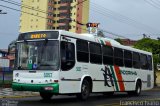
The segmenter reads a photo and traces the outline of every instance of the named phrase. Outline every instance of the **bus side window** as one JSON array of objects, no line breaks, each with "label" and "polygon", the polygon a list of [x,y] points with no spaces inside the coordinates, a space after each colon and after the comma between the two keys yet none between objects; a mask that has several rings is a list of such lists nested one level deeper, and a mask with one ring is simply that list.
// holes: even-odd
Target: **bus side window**
[{"label": "bus side window", "polygon": [[74,67],[75,63],[75,47],[73,43],[67,42],[62,41],[61,44],[61,68],[63,71],[67,71],[72,68]]},{"label": "bus side window", "polygon": [[96,64],[102,64],[102,54],[101,45],[97,43],[92,43],[92,41],[89,45],[90,51],[90,62]]},{"label": "bus side window", "polygon": [[140,60],[140,56],[139,53],[133,52],[133,67],[137,69],[139,69],[141,66]]},{"label": "bus side window", "polygon": [[114,64],[118,66],[124,66],[123,55],[123,50],[119,48],[114,48]]},{"label": "bus side window", "polygon": [[148,69],[151,70],[152,70],[152,58],[149,54],[147,57],[148,65]]},{"label": "bus side window", "polygon": [[125,67],[133,68],[132,67],[132,52],[127,50],[124,50],[124,61]]},{"label": "bus side window", "polygon": [[87,62],[88,64],[89,60],[89,53],[88,46],[88,42],[83,40],[77,40],[76,44],[77,42],[77,61],[80,62]]},{"label": "bus side window", "polygon": [[110,46],[103,46],[103,64],[104,64],[107,65],[105,64],[109,65],[113,65],[113,48]]},{"label": "bus side window", "polygon": [[148,69],[147,59],[147,55],[143,54],[140,55],[141,65],[141,69]]}]

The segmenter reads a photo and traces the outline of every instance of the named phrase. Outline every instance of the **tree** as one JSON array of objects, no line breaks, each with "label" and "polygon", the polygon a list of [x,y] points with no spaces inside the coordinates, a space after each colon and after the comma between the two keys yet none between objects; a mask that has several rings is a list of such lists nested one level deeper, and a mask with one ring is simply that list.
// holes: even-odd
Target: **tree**
[{"label": "tree", "polygon": [[121,44],[122,44],[122,40],[119,38],[115,38],[117,39],[113,39],[115,40]]}]

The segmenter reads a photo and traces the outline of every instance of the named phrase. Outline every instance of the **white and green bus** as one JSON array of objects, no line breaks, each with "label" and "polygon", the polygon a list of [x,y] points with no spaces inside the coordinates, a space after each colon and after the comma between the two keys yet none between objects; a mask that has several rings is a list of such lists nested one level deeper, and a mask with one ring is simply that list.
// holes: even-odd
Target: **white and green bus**
[{"label": "white and green bus", "polygon": [[122,45],[112,39],[95,36],[88,34],[78,34],[60,30],[47,30],[43,31],[38,31],[22,33],[19,36],[16,45],[16,54],[15,69],[13,75],[13,81],[12,86],[13,90],[18,91],[27,91],[40,92],[41,97],[44,99],[50,99],[54,95],[76,95],[79,99],[85,100],[89,97],[90,93],[102,93],[106,95],[114,94],[112,93],[117,92],[127,92],[131,95],[140,95],[141,90],[147,90],[153,88],[154,80],[154,74],[152,57],[151,53]]}]

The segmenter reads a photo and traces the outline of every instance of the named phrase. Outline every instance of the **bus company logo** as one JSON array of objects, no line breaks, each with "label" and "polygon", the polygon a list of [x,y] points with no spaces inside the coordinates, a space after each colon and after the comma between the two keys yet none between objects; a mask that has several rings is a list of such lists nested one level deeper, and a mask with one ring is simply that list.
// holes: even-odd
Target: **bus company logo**
[{"label": "bus company logo", "polygon": [[135,70],[134,72],[130,71],[120,70],[119,74],[128,75],[137,75],[137,72]]},{"label": "bus company logo", "polygon": [[[112,73],[109,67],[107,66],[106,65],[104,70],[102,67],[101,71],[105,72],[103,73],[104,79],[104,86],[106,86],[110,87],[114,86],[113,78],[112,77]],[[108,83],[111,82],[111,84]]]},{"label": "bus company logo", "polygon": [[45,34],[32,34],[30,38],[32,39],[36,39],[45,38],[48,36]]},{"label": "bus company logo", "polygon": [[44,78],[51,78],[52,77],[52,73],[44,73]]}]

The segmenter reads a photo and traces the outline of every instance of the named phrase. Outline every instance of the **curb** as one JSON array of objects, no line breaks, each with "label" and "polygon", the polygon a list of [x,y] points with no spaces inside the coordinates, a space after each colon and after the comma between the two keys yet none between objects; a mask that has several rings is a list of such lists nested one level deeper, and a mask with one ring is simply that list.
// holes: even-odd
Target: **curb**
[{"label": "curb", "polygon": [[25,96],[21,95],[23,96],[18,95],[14,96],[0,96],[0,99],[6,98],[4,99],[8,98],[6,99],[11,98],[21,98],[32,97],[41,96],[38,94],[36,95],[27,95]]}]

